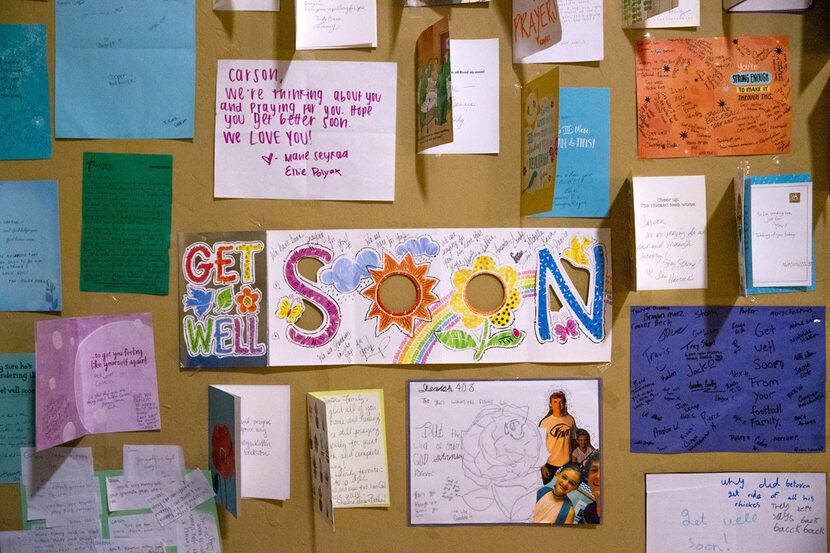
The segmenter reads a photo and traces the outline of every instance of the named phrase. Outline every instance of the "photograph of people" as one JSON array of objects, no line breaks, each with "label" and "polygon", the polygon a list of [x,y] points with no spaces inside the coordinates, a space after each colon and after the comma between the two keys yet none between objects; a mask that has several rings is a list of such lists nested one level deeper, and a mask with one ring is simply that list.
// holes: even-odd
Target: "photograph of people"
[{"label": "photograph of people", "polygon": [[586,459],[583,471],[583,478],[590,488],[595,501],[587,505],[581,514],[581,523],[590,524],[599,524],[601,512],[600,504],[600,451],[595,451]]},{"label": "photograph of people", "polygon": [[566,397],[563,391],[558,390],[549,395],[549,410],[547,415],[540,420],[539,427],[545,429],[546,439],[546,445],[549,455],[545,465],[541,466],[542,483],[546,485],[551,481],[554,475],[559,468],[571,462],[576,436],[576,423],[573,416],[568,414]]},{"label": "photograph of people", "polygon": [[574,524],[574,508],[568,494],[579,486],[582,478],[582,472],[580,466],[575,463],[568,463],[558,469],[553,475],[551,483],[545,485],[537,491],[537,500],[533,510],[532,519],[534,523],[567,524]]},{"label": "photograph of people", "polygon": [[571,457],[571,461],[583,465],[588,456],[592,454],[595,450],[591,443],[590,433],[584,429],[580,428],[575,431],[576,441],[576,446],[573,451]]}]

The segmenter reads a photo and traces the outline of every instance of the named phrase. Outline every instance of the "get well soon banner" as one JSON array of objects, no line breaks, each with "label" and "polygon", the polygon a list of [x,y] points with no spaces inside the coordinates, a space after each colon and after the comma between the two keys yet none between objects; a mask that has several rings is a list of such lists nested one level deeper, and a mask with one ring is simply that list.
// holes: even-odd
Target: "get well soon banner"
[{"label": "get well soon banner", "polygon": [[180,234],[181,367],[205,367],[502,362],[602,362],[611,359],[611,280],[610,231],[604,229],[412,229],[406,230],[277,231]]}]

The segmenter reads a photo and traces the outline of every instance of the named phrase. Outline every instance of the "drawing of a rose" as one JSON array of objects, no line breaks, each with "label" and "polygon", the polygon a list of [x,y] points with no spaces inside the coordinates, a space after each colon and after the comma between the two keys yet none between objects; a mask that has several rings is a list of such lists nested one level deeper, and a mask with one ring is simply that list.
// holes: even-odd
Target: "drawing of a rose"
[{"label": "drawing of a rose", "polygon": [[215,468],[224,479],[229,479],[233,476],[235,468],[234,450],[233,441],[229,429],[223,425],[216,425],[213,429],[211,439],[211,449],[212,461]]},{"label": "drawing of a rose", "polygon": [[538,470],[540,459],[544,457],[544,445],[541,432],[527,417],[529,407],[504,404],[487,407],[480,412],[470,427],[462,436],[462,466],[466,476],[480,487],[465,494],[463,498],[470,508],[480,511],[490,508],[494,503],[510,521],[530,520],[535,499],[535,491],[538,486]]}]

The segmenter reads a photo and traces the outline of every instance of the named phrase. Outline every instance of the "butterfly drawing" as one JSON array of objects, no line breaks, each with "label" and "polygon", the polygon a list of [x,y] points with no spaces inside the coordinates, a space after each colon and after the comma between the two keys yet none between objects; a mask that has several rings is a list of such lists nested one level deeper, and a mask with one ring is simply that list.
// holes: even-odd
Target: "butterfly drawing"
[{"label": "butterfly drawing", "polygon": [[563,344],[567,342],[569,338],[576,338],[579,336],[579,332],[576,321],[572,318],[568,318],[565,324],[557,323],[554,326],[554,332],[556,335],[559,342]]},{"label": "butterfly drawing", "polygon": [[295,323],[302,314],[304,310],[302,302],[295,302],[288,298],[282,298],[280,301],[277,313],[278,318],[283,319],[290,323]]},{"label": "butterfly drawing", "polygon": [[590,261],[586,254],[587,247],[591,245],[592,241],[590,238],[586,237],[581,240],[575,235],[571,239],[569,248],[564,251],[563,257],[577,265],[585,266],[590,265]]}]

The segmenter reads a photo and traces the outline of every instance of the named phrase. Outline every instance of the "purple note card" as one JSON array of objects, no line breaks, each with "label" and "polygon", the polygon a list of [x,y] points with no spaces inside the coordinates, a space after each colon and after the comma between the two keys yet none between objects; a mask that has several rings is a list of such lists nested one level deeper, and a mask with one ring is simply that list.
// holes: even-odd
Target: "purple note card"
[{"label": "purple note card", "polygon": [[40,451],[88,434],[161,429],[151,313],[55,319],[36,323],[36,449]]}]

